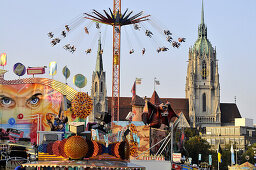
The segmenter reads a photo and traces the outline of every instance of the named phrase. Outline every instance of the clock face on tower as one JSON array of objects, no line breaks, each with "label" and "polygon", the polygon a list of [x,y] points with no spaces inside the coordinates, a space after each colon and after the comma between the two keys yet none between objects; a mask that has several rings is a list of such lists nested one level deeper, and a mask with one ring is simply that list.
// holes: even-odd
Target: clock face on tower
[{"label": "clock face on tower", "polygon": [[201,73],[202,79],[206,79],[208,75],[208,70],[205,68],[204,67],[201,71]]}]

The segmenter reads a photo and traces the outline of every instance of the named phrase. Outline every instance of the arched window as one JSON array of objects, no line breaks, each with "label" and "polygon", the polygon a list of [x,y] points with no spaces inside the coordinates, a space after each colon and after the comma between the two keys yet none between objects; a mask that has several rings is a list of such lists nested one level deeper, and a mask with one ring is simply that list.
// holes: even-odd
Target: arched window
[{"label": "arched window", "polygon": [[206,95],[207,94],[203,93],[202,98],[203,108],[203,112],[206,112]]},{"label": "arched window", "polygon": [[100,85],[100,92],[103,92],[103,82],[101,82]]},{"label": "arched window", "polygon": [[211,80],[213,80],[214,76],[214,62],[212,60],[211,65]]},{"label": "arched window", "polygon": [[97,92],[97,86],[98,88],[97,82],[95,82],[95,92]]},{"label": "arched window", "polygon": [[96,113],[100,113],[102,111],[102,107],[100,103],[99,103],[97,104],[96,105],[96,110],[95,108]]},{"label": "arched window", "polygon": [[202,79],[206,79],[207,75],[207,69],[205,60],[203,60],[202,65],[202,69],[201,73],[202,75]]}]

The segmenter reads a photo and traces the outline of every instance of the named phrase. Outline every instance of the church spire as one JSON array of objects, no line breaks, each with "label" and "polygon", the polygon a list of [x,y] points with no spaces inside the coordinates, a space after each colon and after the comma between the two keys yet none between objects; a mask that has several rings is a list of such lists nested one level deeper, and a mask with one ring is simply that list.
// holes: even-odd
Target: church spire
[{"label": "church spire", "polygon": [[204,24],[204,11],[203,0],[202,0],[202,4],[201,17],[201,24]]},{"label": "church spire", "polygon": [[98,44],[98,50],[97,54],[96,67],[95,71],[99,73],[101,73],[103,70],[102,54],[101,41],[101,32],[99,37]]},{"label": "church spire", "polygon": [[207,29],[204,22],[204,11],[203,0],[202,0],[202,4],[201,15],[201,23],[198,30],[199,35],[198,33],[199,38],[203,38],[203,37],[207,38]]}]

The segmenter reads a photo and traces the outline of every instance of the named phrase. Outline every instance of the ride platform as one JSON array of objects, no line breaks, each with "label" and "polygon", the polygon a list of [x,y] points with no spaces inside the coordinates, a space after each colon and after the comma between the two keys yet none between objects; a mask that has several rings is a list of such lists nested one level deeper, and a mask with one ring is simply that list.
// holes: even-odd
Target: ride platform
[{"label": "ride platform", "polygon": [[75,168],[90,169],[101,168],[112,169],[123,168],[123,169],[127,168],[131,170],[145,170],[145,167],[136,165],[132,163],[123,161],[116,161],[98,160],[69,160],[65,161],[38,161],[22,164],[22,167],[30,167],[34,168],[36,167],[43,170],[43,169],[48,167],[57,168]]}]

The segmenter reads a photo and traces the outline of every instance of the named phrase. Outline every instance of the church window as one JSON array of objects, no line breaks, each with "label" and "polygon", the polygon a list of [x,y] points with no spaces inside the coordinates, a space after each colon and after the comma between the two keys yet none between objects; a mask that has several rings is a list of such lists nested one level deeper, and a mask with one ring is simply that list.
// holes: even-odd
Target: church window
[{"label": "church window", "polygon": [[103,82],[101,82],[100,87],[100,92],[103,92]]},{"label": "church window", "polygon": [[98,88],[97,82],[95,82],[95,92],[97,92],[97,86]]},{"label": "church window", "polygon": [[213,80],[214,76],[214,64],[212,60],[211,65],[211,80]]},{"label": "church window", "polygon": [[201,70],[202,79],[206,79],[207,75],[207,72],[206,63],[204,60],[202,63],[202,72]]},{"label": "church window", "polygon": [[96,113],[97,113],[101,112],[102,108],[101,104],[99,102],[96,106]]},{"label": "church window", "polygon": [[202,96],[203,108],[203,112],[206,112],[206,94],[204,92]]}]

